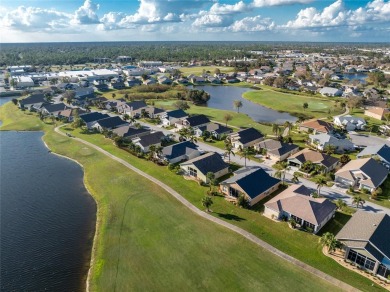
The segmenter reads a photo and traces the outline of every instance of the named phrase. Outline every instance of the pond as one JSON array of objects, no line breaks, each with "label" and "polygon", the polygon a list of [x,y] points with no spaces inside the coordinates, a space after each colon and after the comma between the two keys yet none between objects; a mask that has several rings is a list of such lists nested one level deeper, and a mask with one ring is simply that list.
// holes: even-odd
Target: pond
[{"label": "pond", "polygon": [[364,83],[367,81],[365,80],[368,76],[367,73],[345,73],[341,75],[344,79],[348,79],[352,81],[353,80],[358,80]]},{"label": "pond", "polygon": [[247,100],[242,97],[243,93],[249,91],[253,91],[253,89],[239,87],[233,86],[221,86],[205,85],[203,86],[189,86],[189,88],[195,88],[199,90],[204,90],[210,94],[210,99],[207,103],[207,107],[224,110],[236,111],[233,104],[235,100],[240,100],[243,105],[239,111],[242,113],[246,114],[254,120],[254,121],[259,122],[276,123],[281,124],[287,121],[294,122],[298,119],[288,113],[279,112],[260,105]]},{"label": "pond", "polygon": [[83,169],[73,161],[55,155],[49,152],[42,142],[43,132],[11,132],[0,132],[1,148],[0,180],[1,218],[1,291],[85,291],[85,281],[88,270],[95,227],[96,209],[96,204],[85,188],[83,181]]}]

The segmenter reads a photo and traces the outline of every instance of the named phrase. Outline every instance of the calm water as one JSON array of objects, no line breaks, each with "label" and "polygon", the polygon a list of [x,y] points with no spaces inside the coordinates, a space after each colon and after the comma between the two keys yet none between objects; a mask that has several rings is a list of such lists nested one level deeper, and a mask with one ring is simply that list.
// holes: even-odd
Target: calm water
[{"label": "calm water", "polygon": [[367,77],[368,76],[367,73],[354,73],[350,74],[344,73],[346,74],[342,74],[341,76],[346,79],[352,80],[356,79],[360,81],[364,81],[365,83],[365,80]]},{"label": "calm water", "polygon": [[14,98],[18,98],[18,96],[14,97],[14,96],[9,97],[5,96],[4,97],[0,97],[0,106],[4,104],[9,101],[10,101]]},{"label": "calm water", "polygon": [[206,85],[204,86],[196,86],[195,88],[199,90],[203,90],[209,93],[211,97],[207,104],[208,107],[225,110],[236,110],[233,105],[234,100],[241,100],[243,105],[240,109],[240,112],[246,114],[251,117],[255,121],[259,122],[278,123],[283,123],[287,121],[293,122],[297,120],[296,118],[287,113],[283,113],[273,110],[252,102],[243,98],[242,96],[243,92],[252,91],[252,89],[232,86],[218,86]]},{"label": "calm water", "polygon": [[1,291],[85,291],[85,283],[89,262],[95,223],[96,209],[95,202],[85,189],[83,182],[83,172],[80,166],[70,160],[62,158],[48,152],[41,139],[43,133],[37,132],[0,132],[1,184]]}]

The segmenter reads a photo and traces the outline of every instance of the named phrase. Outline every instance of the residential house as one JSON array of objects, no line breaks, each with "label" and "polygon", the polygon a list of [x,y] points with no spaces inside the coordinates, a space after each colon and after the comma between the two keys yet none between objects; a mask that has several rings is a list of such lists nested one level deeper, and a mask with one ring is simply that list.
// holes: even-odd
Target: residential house
[{"label": "residential house", "polygon": [[192,159],[201,155],[201,153],[198,149],[198,146],[193,143],[189,141],[184,141],[182,142],[168,146],[163,148],[162,153],[158,154],[157,157],[164,161],[165,161],[172,164],[177,163],[181,161],[188,160]]},{"label": "residential house", "polygon": [[92,113],[80,114],[80,117],[86,125],[88,129],[92,129],[92,126],[96,121],[110,117],[108,114],[103,114],[99,112],[90,112]]},{"label": "residential house", "polygon": [[356,187],[360,189],[366,189],[371,192],[380,186],[386,179],[388,175],[388,169],[378,162],[371,158],[364,158],[362,159],[352,160],[339,170],[335,174],[335,181],[347,186]]},{"label": "residential house", "polygon": [[364,115],[371,117],[378,120],[382,120],[385,118],[385,114],[387,114],[390,112],[387,108],[373,107],[375,108],[370,108],[365,110]]},{"label": "residential house", "polygon": [[312,146],[321,151],[327,150],[326,149],[328,144],[336,148],[335,149],[334,151],[338,153],[342,153],[346,151],[353,151],[354,149],[354,145],[350,140],[346,139],[340,139],[328,134],[318,134],[314,135],[309,135],[310,143]]},{"label": "residential house", "polygon": [[202,84],[206,82],[206,79],[204,77],[196,76],[191,76],[193,77],[189,78],[191,82],[191,83],[198,84]]},{"label": "residential house", "polygon": [[74,117],[78,115],[79,116],[88,112],[85,111],[77,108],[68,108],[58,113],[58,118],[62,119],[66,119],[68,122],[72,122],[74,121]]},{"label": "residential house", "polygon": [[170,126],[175,124],[175,123],[180,121],[188,117],[188,114],[183,111],[184,110],[179,109],[177,110],[168,111],[162,114],[160,119],[161,119],[163,126]]},{"label": "residential house", "polygon": [[316,119],[312,119],[304,122],[300,124],[299,129],[300,131],[311,132],[315,134],[318,133],[331,133],[335,130],[334,129],[332,124],[325,121]]},{"label": "residential house", "polygon": [[207,183],[210,182],[206,174],[210,172],[213,173],[216,179],[217,179],[229,173],[229,165],[224,162],[220,154],[214,152],[210,152],[201,156],[195,157],[197,158],[192,159],[180,164],[181,169],[183,169],[186,175]]},{"label": "residential house", "polygon": [[96,129],[101,132],[105,131],[103,130],[107,130],[109,131],[122,126],[128,125],[128,123],[124,121],[119,117],[117,116],[112,116],[114,117],[109,117],[101,119],[96,121],[92,124],[91,128]]},{"label": "residential house", "polygon": [[302,227],[309,227],[316,234],[334,215],[337,208],[335,204],[325,198],[314,198],[310,195],[314,192],[303,185],[293,185],[264,204],[264,215],[268,217],[280,219],[285,218],[293,220]]},{"label": "residential house", "polygon": [[[148,106],[145,110],[147,113],[149,117],[149,118],[153,119],[160,118],[165,112],[165,110],[151,106]],[[142,110],[141,111],[142,113]]]},{"label": "residential house", "polygon": [[140,147],[142,152],[146,153],[150,151],[150,147],[154,145],[155,146],[161,146],[161,142],[166,139],[166,137],[163,132],[159,131],[153,133],[151,133],[137,137],[138,138],[133,139],[133,143],[138,146]]},{"label": "residential house", "polygon": [[364,118],[354,117],[350,115],[345,115],[347,116],[336,116],[334,119],[334,124],[348,131],[360,130],[364,130],[364,128],[366,125]]},{"label": "residential house", "polygon": [[390,275],[390,246],[389,242],[390,234],[390,216],[385,213],[377,213],[361,211],[357,211],[339,232],[336,236],[336,239],[342,243],[345,254],[345,260],[349,261],[370,272],[371,273],[384,279],[388,279]]},{"label": "residential house", "polygon": [[211,135],[213,137],[219,140],[226,135],[230,134],[233,130],[230,128],[217,123],[210,123],[196,128],[195,133],[195,135],[199,137],[202,136],[205,131],[208,131]]},{"label": "residential house", "polygon": [[113,99],[111,99],[104,102],[103,102],[105,109],[112,111],[117,111],[124,103],[125,105],[125,101],[120,99],[119,100]]},{"label": "residential house", "polygon": [[172,84],[172,80],[169,78],[165,76],[160,77],[158,78],[158,82],[159,84],[170,85]]},{"label": "residential house", "polygon": [[230,178],[220,183],[220,191],[231,200],[236,200],[242,195],[246,197],[251,207],[255,204],[278,189],[279,185],[282,184],[280,180],[270,176],[266,171],[261,168],[255,167],[246,167],[240,169],[233,173],[233,177]]},{"label": "residential house", "polygon": [[58,117],[59,113],[69,108],[63,103],[58,103],[56,104],[43,104],[40,110],[43,115]]},{"label": "residential house", "polygon": [[39,110],[41,106],[45,103],[47,103],[47,101],[44,95],[45,94],[33,94],[31,95],[18,101],[19,107],[19,108],[23,109],[34,110]]},{"label": "residential house", "polygon": [[122,103],[117,106],[117,109],[118,113],[125,115],[126,114],[132,117],[139,117],[141,114],[142,110],[146,110],[148,106],[147,105],[145,102],[145,101],[140,100],[142,101],[135,101]]},{"label": "residential house", "polygon": [[389,146],[385,144],[378,144],[380,145],[368,146],[361,151],[357,156],[357,158],[360,158],[373,157],[379,160],[385,167],[389,169],[390,167],[390,146]]},{"label": "residential house", "polygon": [[287,160],[290,167],[294,167],[301,168],[304,163],[308,161],[312,162],[313,164],[322,166],[326,172],[328,172],[336,168],[339,162],[339,160],[329,155],[328,155],[307,149],[303,149],[289,157]]},{"label": "residential house", "polygon": [[235,133],[230,134],[230,138],[233,146],[236,149],[241,149],[251,147],[255,145],[264,139],[264,135],[260,132],[257,130],[253,128],[248,128],[239,131]]},{"label": "residential house", "polygon": [[320,88],[319,93],[323,96],[333,97],[338,96],[342,96],[343,92],[343,91],[337,88],[329,87],[325,87],[321,89]]},{"label": "residential house", "polygon": [[262,141],[255,145],[255,150],[260,151],[263,149],[267,150],[266,151],[266,156],[273,160],[280,161],[282,161],[286,159],[291,155],[299,151],[299,146],[298,146],[294,144],[286,143],[276,140],[271,139],[267,139],[267,140]]},{"label": "residential house", "polygon": [[82,104],[88,99],[92,99],[95,97],[94,90],[92,87],[80,87],[76,89],[75,90],[75,96],[73,102],[75,104]]},{"label": "residential house", "polygon": [[119,136],[126,140],[130,141],[132,139],[146,135],[151,133],[151,130],[146,128],[140,127],[142,128],[137,128],[133,126],[128,125],[124,125],[126,126],[123,126],[113,129],[113,133],[114,133]]},{"label": "residential house", "polygon": [[211,122],[210,121],[205,115],[195,115],[180,120],[175,123],[175,125],[178,129],[187,128],[194,128],[199,127],[206,125]]}]

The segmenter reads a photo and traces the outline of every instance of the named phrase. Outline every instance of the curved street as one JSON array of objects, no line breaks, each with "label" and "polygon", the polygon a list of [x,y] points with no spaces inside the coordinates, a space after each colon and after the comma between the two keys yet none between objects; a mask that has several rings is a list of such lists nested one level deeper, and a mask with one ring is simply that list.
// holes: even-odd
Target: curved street
[{"label": "curved street", "polygon": [[104,150],[96,145],[82,139],[74,137],[70,138],[58,129],[64,125],[55,128],[55,132],[70,139],[73,139],[86,145],[94,149],[120,163],[126,167],[156,184],[165,190],[190,210],[200,216],[206,219],[229,229],[248,239],[257,245],[282,258],[300,268],[325,280],[346,291],[359,291],[359,290],[327,274],[300,261],[277,249],[257,237],[251,233],[245,230],[211,215],[199,209],[170,187],[153,177],[140,170],[124,160],[119,158]]}]

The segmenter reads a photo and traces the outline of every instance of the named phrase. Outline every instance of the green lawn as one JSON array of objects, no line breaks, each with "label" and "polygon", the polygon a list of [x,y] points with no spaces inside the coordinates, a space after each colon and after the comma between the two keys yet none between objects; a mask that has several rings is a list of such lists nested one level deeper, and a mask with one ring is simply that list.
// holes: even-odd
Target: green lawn
[{"label": "green lawn", "polygon": [[[311,117],[320,118],[329,116],[328,112],[330,109],[332,115],[336,115],[342,113],[341,108],[334,109],[334,101],[324,98],[306,96],[279,92],[266,87],[261,87],[262,89],[254,91],[244,92],[243,97],[251,101],[276,110],[281,111],[288,112],[294,115],[303,115],[307,117]],[[303,105],[306,101],[308,104],[308,109],[304,110]]]},{"label": "green lawn", "polygon": [[[98,152],[70,138],[61,136],[53,131],[53,126],[39,122],[39,128],[45,130],[44,140],[54,152],[76,159],[84,166],[84,178],[86,186],[98,203],[98,220],[99,226],[97,230],[94,254],[95,258],[90,285],[91,291],[137,291],[186,290],[235,291],[286,290],[293,286],[295,291],[322,291],[337,290],[337,288],[273,255],[240,236],[226,229],[201,218],[194,214],[159,187]],[[21,129],[19,122],[23,122],[27,129],[37,129],[35,123],[37,118],[20,112],[15,112],[9,104],[5,106],[7,113],[2,106],[0,118],[5,122],[1,130]],[[90,141],[102,140],[100,135],[89,135]],[[112,144],[104,139],[102,147],[110,150]],[[122,156],[128,156],[122,150]]]},{"label": "green lawn", "polygon": [[[351,271],[345,269],[329,258],[323,255],[318,241],[318,237],[307,233],[292,230],[284,223],[276,223],[262,216],[255,210],[248,210],[237,207],[227,202],[221,197],[213,197],[214,204],[212,207],[213,215],[245,229],[279,249],[327,273],[362,290],[372,291],[371,281]],[[98,206],[105,206],[105,210],[100,207],[99,212],[106,211],[101,218],[109,217],[107,222],[103,222],[101,230],[101,243],[96,253],[100,261],[95,266],[93,284],[112,288],[113,266],[113,259],[118,252],[118,229],[117,225],[122,215],[121,211],[125,203],[123,198],[135,193],[146,193],[151,197],[153,192],[149,183],[143,185],[143,180],[138,177],[136,179],[122,169],[117,173],[113,165],[100,162],[100,157],[97,161],[90,154],[84,163],[91,162],[91,169],[86,164],[86,174],[87,182],[94,185],[95,196],[99,196],[98,201]],[[161,262],[168,261],[167,265],[173,269],[174,265],[170,266],[171,257],[178,258],[178,262],[182,263],[183,259],[180,255],[172,254],[172,250],[179,250],[184,253],[188,252],[169,245],[171,241],[166,239],[174,227],[164,224],[170,217],[176,222],[176,215],[172,215],[173,210],[169,207],[175,204],[174,200],[165,195],[162,191],[158,190],[159,195],[170,203],[166,205],[162,204],[157,198],[158,206],[152,205],[152,210],[142,210],[147,207],[142,205],[142,200],[136,208],[131,209],[134,214],[126,214],[124,222],[131,221],[125,224],[125,232],[122,236],[132,244],[128,245],[122,242],[125,247],[126,253],[120,255],[121,261],[125,262],[126,268],[120,269],[122,271],[119,275],[122,283],[129,285],[137,285],[128,281],[136,281],[140,288],[147,288],[153,290],[148,284],[154,276],[156,271],[148,264],[146,259],[140,262],[146,261],[144,267],[132,267],[132,257],[147,256],[148,248],[156,246],[148,243],[147,236],[153,236],[149,233],[156,233],[159,243],[165,242],[170,253],[167,259],[160,251],[152,250],[161,257]],[[98,134],[85,135],[76,130],[72,133],[100,146],[104,149],[123,159],[169,185],[184,196],[197,207],[202,208],[200,200],[205,194],[208,188],[200,186],[194,182],[185,180],[180,176],[168,171],[166,167],[158,166],[148,161],[137,158],[115,147],[111,141]],[[206,242],[208,256],[217,255],[210,262],[222,258],[232,264],[236,259],[235,255],[223,256],[219,247],[215,250],[210,248],[215,245],[205,241],[211,236],[204,237],[193,230],[194,238],[187,239],[189,243],[200,238]],[[144,223],[144,242],[136,237],[143,230],[137,232],[138,226],[132,226],[130,222],[146,222],[152,221],[162,221],[156,231]],[[129,274],[135,270],[142,275],[146,270],[150,277],[140,283]],[[191,271],[195,271],[197,277],[199,272],[196,267],[198,262],[192,257],[192,253],[188,251],[189,262],[191,266]],[[149,215],[156,211],[158,219],[143,219],[143,216],[136,217],[139,211]],[[258,259],[253,254],[248,264],[241,254],[240,262],[251,267]],[[213,274],[223,277],[217,273],[227,265],[210,265]],[[224,243],[223,235],[213,229],[211,233],[218,235],[218,242],[222,242],[224,249],[230,250]],[[199,264],[206,272],[200,275],[210,274],[210,270],[204,267],[210,267],[203,262]],[[62,145],[52,150],[58,151],[65,151],[67,145],[64,141]],[[230,285],[231,277],[238,281],[237,276],[227,273],[229,279],[224,281]],[[245,275],[240,275],[248,282],[249,271],[245,270]],[[87,180],[92,175],[87,172],[93,172],[97,170],[93,180]],[[283,272],[278,265],[279,272],[278,276],[282,277],[287,272]],[[16,118],[20,115],[24,118],[22,112],[16,112],[12,115]],[[173,281],[180,281],[184,268],[178,273],[178,279]],[[163,225],[167,234],[160,234],[158,230],[162,228]],[[160,209],[167,209],[167,214],[162,215]],[[257,275],[261,275],[264,269],[258,268]],[[207,228],[202,225],[201,230],[207,234]],[[137,249],[137,254],[131,249],[134,244]],[[8,122],[4,126],[9,128],[13,126]],[[231,285],[231,290],[237,290],[237,286]],[[137,196],[135,201],[140,200],[144,196]],[[160,257],[155,264],[160,267]],[[200,218],[195,217],[195,222],[201,222]],[[245,249],[241,242],[238,249]],[[184,209],[180,209],[178,213],[186,213]],[[278,278],[276,286],[283,282]],[[222,286],[216,286],[211,289],[221,289]],[[294,284],[294,289],[303,289]],[[76,150],[74,158],[80,156]],[[169,271],[158,271],[165,275]],[[119,189],[126,194],[119,195]],[[156,279],[162,280],[160,276],[156,274]],[[266,283],[266,279],[261,278],[262,283]],[[200,289],[208,286],[196,286]],[[68,138],[61,137],[61,142]],[[314,281],[306,281],[313,285]],[[226,270],[233,269],[230,265]],[[137,189],[142,184],[142,190]],[[312,285],[310,291],[316,288]],[[120,205],[119,211],[115,206]],[[138,183],[130,184],[134,180]],[[287,262],[282,265],[288,267]],[[173,287],[187,287],[178,285]],[[282,289],[275,286],[275,290]],[[271,268],[265,264],[266,269]],[[30,122],[36,123],[30,118]],[[130,234],[134,229],[134,235]],[[236,271],[242,268],[236,267]],[[159,282],[159,286],[165,284]],[[131,286],[125,286],[124,290]],[[50,142],[45,138],[50,144],[56,141]],[[200,259],[204,257],[197,255]],[[186,237],[180,240],[185,241]],[[122,184],[127,187],[122,188]],[[146,246],[141,245],[146,242]],[[133,240],[132,236],[136,236]]]},{"label": "green lawn", "polygon": [[[272,130],[271,126],[265,125],[258,123],[253,120],[248,116],[246,114],[238,113],[234,111],[221,110],[202,106],[197,106],[191,104],[189,109],[185,111],[191,114],[202,114],[207,115],[209,119],[225,124],[223,117],[228,113],[232,115],[233,119],[227,123],[231,126],[239,128],[240,127],[254,127],[260,131],[264,134],[271,134]],[[160,107],[166,109],[174,109],[173,104],[176,100],[155,100],[155,106]]]},{"label": "green lawn", "polygon": [[227,73],[232,72],[234,71],[234,67],[214,66],[195,66],[191,67],[182,67],[178,69],[184,74],[182,75],[187,76],[192,74],[196,75],[200,75],[208,71],[212,74],[214,74],[216,69],[218,68],[219,69],[221,73]]}]

